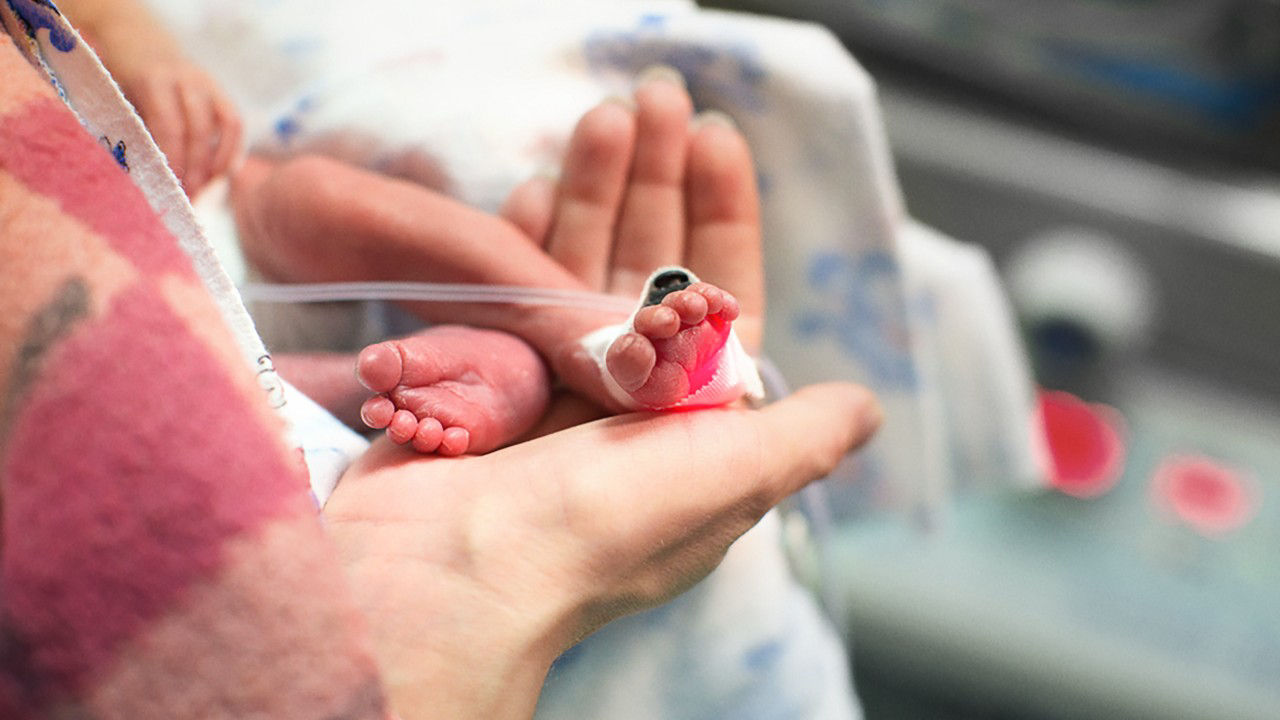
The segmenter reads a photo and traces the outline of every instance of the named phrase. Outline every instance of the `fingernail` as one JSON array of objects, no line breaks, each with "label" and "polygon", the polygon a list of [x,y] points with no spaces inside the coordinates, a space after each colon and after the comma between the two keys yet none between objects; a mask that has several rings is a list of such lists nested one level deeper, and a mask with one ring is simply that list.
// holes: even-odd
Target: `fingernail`
[{"label": "fingernail", "polygon": [[635,84],[639,87],[650,82],[663,82],[675,85],[683,89],[687,87],[682,74],[673,67],[663,64],[656,64],[647,67],[638,74]]},{"label": "fingernail", "polygon": [[538,168],[533,175],[533,179],[549,181],[553,183],[558,183],[560,176],[560,167],[557,165],[550,165]]},{"label": "fingernail", "polygon": [[616,104],[621,106],[629,111],[634,112],[636,108],[634,100],[630,96],[610,95],[603,100],[602,104]]},{"label": "fingernail", "polygon": [[717,110],[706,110],[699,113],[693,118],[692,125],[695,129],[710,125],[716,125],[735,130],[738,129],[737,125],[729,115]]}]

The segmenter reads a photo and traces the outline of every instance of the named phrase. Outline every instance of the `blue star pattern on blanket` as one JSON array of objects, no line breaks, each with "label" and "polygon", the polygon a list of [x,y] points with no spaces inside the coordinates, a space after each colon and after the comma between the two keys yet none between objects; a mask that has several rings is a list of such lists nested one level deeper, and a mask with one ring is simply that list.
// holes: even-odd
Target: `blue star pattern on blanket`
[{"label": "blue star pattern on blanket", "polygon": [[661,14],[647,14],[640,17],[634,29],[622,31],[611,29],[598,30],[589,34],[583,43],[583,53],[591,70],[612,69],[635,73],[654,64],[667,65],[679,71],[684,78],[695,101],[701,103],[707,98],[716,98],[718,104],[732,106],[752,112],[762,112],[767,108],[759,87],[767,77],[756,46],[750,41],[726,37],[714,46],[673,38],[669,41],[662,40],[667,34],[667,19]]},{"label": "blue star pattern on blanket", "polygon": [[7,0],[9,6],[24,25],[27,35],[34,40],[39,29],[44,28],[50,30],[50,42],[54,48],[62,52],[69,52],[76,47],[76,36],[67,30],[65,26],[59,22],[60,12],[50,0]]},{"label": "blue star pattern on blanket", "polygon": [[837,252],[819,252],[809,261],[807,283],[822,299],[831,301],[831,307],[802,311],[794,321],[799,335],[811,337],[826,335],[833,337],[844,351],[864,363],[878,388],[911,389],[917,385],[911,357],[905,309],[886,300],[892,296],[883,286],[900,283],[901,271],[895,258],[889,252],[872,250],[855,256]]},{"label": "blue star pattern on blanket", "polygon": [[118,140],[113,144],[109,138],[105,136],[101,136],[98,141],[108,150],[119,166],[128,173],[130,169],[127,159],[127,147],[124,140]]}]

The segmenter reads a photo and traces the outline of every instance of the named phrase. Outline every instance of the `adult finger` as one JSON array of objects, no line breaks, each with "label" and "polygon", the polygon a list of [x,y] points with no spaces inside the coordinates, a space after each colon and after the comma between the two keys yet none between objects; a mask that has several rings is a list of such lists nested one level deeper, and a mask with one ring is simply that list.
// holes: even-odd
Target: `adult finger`
[{"label": "adult finger", "polygon": [[745,513],[749,522],[744,531],[772,507],[806,485],[829,474],[849,451],[862,446],[878,430],[883,413],[874,395],[864,387],[845,383],[830,383],[802,388],[788,397],[759,410],[731,409],[720,411],[726,417],[716,418],[714,413],[686,413],[679,416],[690,443],[690,454],[681,461],[688,470],[684,478],[684,491],[692,497],[702,496],[701,504],[691,498],[690,505],[707,512],[724,512],[733,508]]},{"label": "adult finger", "polygon": [[242,139],[243,127],[241,119],[233,103],[220,94],[214,100],[213,107],[218,137],[217,150],[210,169],[210,175],[215,176],[227,172],[240,150]]},{"label": "adult finger", "polygon": [[743,317],[762,317],[764,310],[763,266],[758,192],[750,152],[745,140],[726,117],[715,113],[700,114],[691,143],[686,181],[689,231],[685,252],[685,264],[707,282],[734,293],[741,304]]},{"label": "adult finger", "polygon": [[847,383],[827,383],[803,387],[790,396],[759,411],[743,416],[755,427],[760,449],[758,471],[754,476],[755,490],[762,500],[762,507],[766,510],[810,483],[831,473],[847,453],[864,445],[878,430],[883,420],[883,409],[874,394],[864,387]]},{"label": "adult finger", "polygon": [[735,540],[757,523],[770,508],[807,484],[828,474],[848,451],[865,443],[880,424],[880,408],[867,389],[835,382],[805,389],[760,411],[725,409],[655,415],[635,414],[583,425],[482,457],[489,477],[507,478],[501,496],[524,509],[521,514],[539,516],[536,526],[559,528],[558,536],[540,538],[546,547],[560,547],[557,575],[565,577],[563,605],[577,608],[578,633],[589,631],[619,614],[664,601],[710,572]]},{"label": "adult finger", "polygon": [[186,125],[185,142],[185,151],[187,163],[184,187],[189,196],[194,196],[208,179],[217,141],[214,122],[214,109],[205,87],[201,86],[198,79],[191,79],[184,82],[178,90]]},{"label": "adult finger", "polygon": [[633,296],[640,293],[647,278],[656,267],[681,263],[684,243],[684,179],[692,104],[679,73],[669,67],[657,66],[643,73],[635,93],[637,125],[635,149],[630,176],[623,202],[611,266],[608,291]]},{"label": "adult finger", "polygon": [[[780,501],[833,470],[847,452],[864,444],[880,426],[882,410],[868,389],[845,383],[830,383],[805,388],[761,410],[720,409],[683,413],[627,415],[583,425],[486,456],[496,466],[536,468],[563,486],[563,508],[568,523],[578,523],[589,538],[620,548],[684,542],[688,528],[719,527],[713,537],[737,537]],[[625,508],[625,512],[607,512],[610,507]]]},{"label": "adult finger", "polygon": [[555,260],[590,287],[601,291],[604,287],[606,267],[612,251],[612,240],[619,208],[629,169],[635,134],[634,112],[620,102],[607,101],[587,112],[579,122],[571,137],[562,171],[553,224],[546,249]]},{"label": "adult finger", "polygon": [[525,181],[512,190],[499,210],[499,215],[511,222],[536,244],[541,247],[545,246],[552,219],[556,188],[554,178],[543,175],[539,175]]}]

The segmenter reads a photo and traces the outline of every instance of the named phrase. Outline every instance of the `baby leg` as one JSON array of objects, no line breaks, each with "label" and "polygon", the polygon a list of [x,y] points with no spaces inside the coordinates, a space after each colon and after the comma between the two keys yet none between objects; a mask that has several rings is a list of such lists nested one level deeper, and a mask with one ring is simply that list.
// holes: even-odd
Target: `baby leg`
[{"label": "baby leg", "polygon": [[406,338],[379,343],[365,348],[358,357],[356,371],[359,381],[376,394],[361,407],[361,417],[369,427],[383,430],[397,444],[411,443],[417,451],[451,456],[484,453],[511,442],[530,429],[546,410],[550,393],[548,373],[537,353],[522,340],[504,332],[457,326],[438,326]]}]

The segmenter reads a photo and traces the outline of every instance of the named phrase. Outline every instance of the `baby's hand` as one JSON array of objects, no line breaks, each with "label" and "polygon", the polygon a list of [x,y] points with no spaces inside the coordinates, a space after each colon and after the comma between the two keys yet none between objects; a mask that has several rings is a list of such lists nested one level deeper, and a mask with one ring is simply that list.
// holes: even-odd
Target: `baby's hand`
[{"label": "baby's hand", "polygon": [[238,113],[214,79],[185,57],[179,44],[142,0],[58,0],[58,5],[93,49],[136,109],[190,198],[195,196],[210,179],[228,170],[240,146],[242,125]]},{"label": "baby's hand", "polygon": [[227,171],[240,146],[242,129],[239,113],[210,75],[184,58],[166,62],[150,63],[118,79],[126,96],[134,105],[189,197],[193,197],[213,178]]}]

